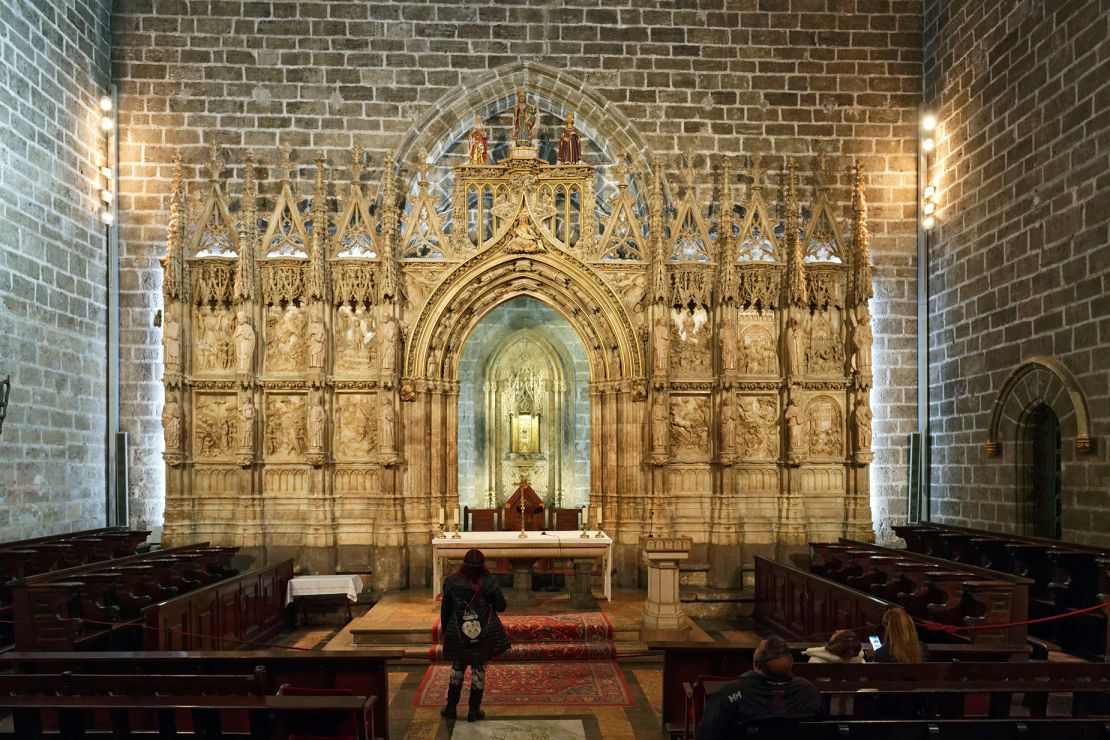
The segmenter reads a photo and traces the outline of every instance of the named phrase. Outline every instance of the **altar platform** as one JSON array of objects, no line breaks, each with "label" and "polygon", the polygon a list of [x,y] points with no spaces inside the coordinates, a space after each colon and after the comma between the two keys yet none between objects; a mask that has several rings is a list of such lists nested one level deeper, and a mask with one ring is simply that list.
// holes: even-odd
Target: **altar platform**
[{"label": "altar platform", "polygon": [[[405,650],[405,661],[428,661],[433,647],[433,629],[438,620],[440,606],[429,588],[386,593],[367,613],[348,624],[328,643],[325,650],[341,650],[372,646],[397,647]],[[639,589],[613,589],[611,601],[599,599],[597,611],[612,625],[612,638],[617,660],[652,660],[658,656],[647,651],[646,643],[650,641],[672,641],[713,642],[713,638],[688,618],[684,628],[676,630],[644,630],[643,625],[643,610],[646,592]],[[552,616],[576,612],[566,594],[536,592],[538,602],[532,606],[509,607],[506,616]]]}]

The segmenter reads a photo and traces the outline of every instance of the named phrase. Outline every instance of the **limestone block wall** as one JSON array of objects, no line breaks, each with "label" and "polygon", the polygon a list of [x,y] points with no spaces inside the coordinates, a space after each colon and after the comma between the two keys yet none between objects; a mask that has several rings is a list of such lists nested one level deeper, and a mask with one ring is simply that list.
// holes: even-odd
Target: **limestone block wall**
[{"label": "limestone block wall", "polygon": [[[1020,527],[1019,491],[1024,476],[1014,420],[1041,400],[1048,403],[1061,419],[1063,539],[1110,546],[1110,500],[1106,495],[1110,474],[1110,252],[1110,148],[1110,80],[1107,50],[1110,46],[1110,8],[1099,2],[1046,3],[1004,0],[956,4],[930,0],[926,4],[926,103],[939,114],[937,161],[941,180],[938,230],[930,254],[930,408],[934,518],[970,526],[1012,531]],[[1037,371],[1006,404],[1009,423],[1002,425],[998,457],[988,457],[985,446],[991,412],[1009,373],[1035,355],[1054,358],[1073,376],[1087,402],[1095,447],[1092,454],[1076,449],[1077,411],[1052,372]]]},{"label": "limestone block wall", "polygon": [[10,409],[0,439],[0,542],[104,525],[105,517],[105,232],[98,218],[97,166],[103,165],[98,100],[107,87],[110,46],[108,0],[78,0],[65,3],[1,0],[0,15],[0,221],[0,377],[12,375]]},{"label": "limestone block wall", "polygon": [[[764,167],[780,168],[785,154],[808,159],[823,144],[837,173],[857,156],[867,169],[875,281],[875,350],[873,508],[878,521],[905,516],[905,434],[916,428],[915,375],[915,140],[922,57],[921,0],[855,3],[843,13],[826,4],[757,0],[686,3],[652,0],[618,8],[600,0],[537,7],[532,2],[369,2],[193,3],[119,0],[114,7],[113,71],[121,90],[123,267],[128,288],[123,297],[125,422],[138,450],[132,462],[132,511],[137,522],[157,523],[162,509],[160,330],[153,325],[160,304],[158,258],[164,253],[172,151],[182,146],[187,163],[203,163],[208,141],[224,144],[230,161],[239,162],[246,148],[270,152],[280,143],[292,145],[302,165],[320,148],[332,167],[344,166],[353,143],[368,148],[375,172],[386,155],[417,134],[414,125],[488,76],[536,62],[599,94],[608,108],[623,115],[668,171],[677,176],[677,153],[688,148],[702,164],[708,156],[765,153]],[[588,129],[605,133],[612,121],[581,120]],[[545,115],[540,127],[557,125]]]}]

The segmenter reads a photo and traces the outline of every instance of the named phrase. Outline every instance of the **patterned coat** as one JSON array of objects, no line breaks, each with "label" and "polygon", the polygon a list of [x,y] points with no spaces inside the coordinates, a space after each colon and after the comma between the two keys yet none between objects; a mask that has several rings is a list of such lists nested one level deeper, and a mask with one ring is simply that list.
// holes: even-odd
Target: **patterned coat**
[{"label": "patterned coat", "polygon": [[[506,600],[499,584],[493,575],[487,574],[481,581],[481,594],[474,600],[475,591],[468,579],[458,574],[453,574],[445,579],[440,616],[441,630],[444,636],[444,654],[447,659],[469,665],[483,665],[491,659],[508,651],[511,646],[507,633],[497,614],[507,608]],[[465,645],[460,638],[458,616],[472,599],[483,626],[483,632],[476,646]]]}]

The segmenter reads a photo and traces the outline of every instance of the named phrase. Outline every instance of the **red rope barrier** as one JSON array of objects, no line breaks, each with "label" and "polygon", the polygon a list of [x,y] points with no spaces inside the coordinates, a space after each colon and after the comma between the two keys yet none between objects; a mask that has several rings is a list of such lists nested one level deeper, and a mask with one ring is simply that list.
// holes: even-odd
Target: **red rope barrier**
[{"label": "red rope barrier", "polygon": [[[60,617],[53,620],[0,620],[0,624],[21,625],[51,625],[60,622],[73,622],[114,627],[137,627],[165,634],[170,634],[217,640],[222,639],[212,635],[181,630],[162,629],[134,620],[123,622],[111,622],[89,619],[70,617]],[[243,640],[240,645],[256,646],[272,649],[297,650],[311,652],[316,652],[315,648],[307,648]]]},{"label": "red rope barrier", "polygon": [[951,625],[934,622],[927,620],[913,620],[923,628],[933,631],[957,632],[990,629],[998,629],[1047,622],[1110,607],[1110,602],[1105,602],[1088,607],[1069,611],[1062,614],[1028,620],[1005,623],[996,623],[980,625],[967,626]]}]

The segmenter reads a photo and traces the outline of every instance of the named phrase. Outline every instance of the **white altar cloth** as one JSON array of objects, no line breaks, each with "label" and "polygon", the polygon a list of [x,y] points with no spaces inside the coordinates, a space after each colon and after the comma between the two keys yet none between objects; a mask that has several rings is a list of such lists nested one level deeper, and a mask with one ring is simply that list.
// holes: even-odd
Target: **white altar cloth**
[{"label": "white altar cloth", "polygon": [[358,575],[317,575],[313,576],[298,576],[291,579],[288,583],[285,604],[290,604],[296,598],[306,596],[322,595],[345,594],[350,602],[357,602],[358,595],[364,588],[362,580]]},{"label": "white altar cloth", "polygon": [[445,536],[433,538],[433,599],[442,591],[443,564],[449,559],[461,560],[468,549],[479,548],[487,558],[592,558],[601,560],[605,598],[611,601],[611,565],[613,540],[607,535],[597,536],[597,530],[587,532],[588,537],[582,537],[581,531],[567,532],[551,532],[527,531],[523,539],[518,531],[492,532],[460,532],[458,540],[449,531]]}]

